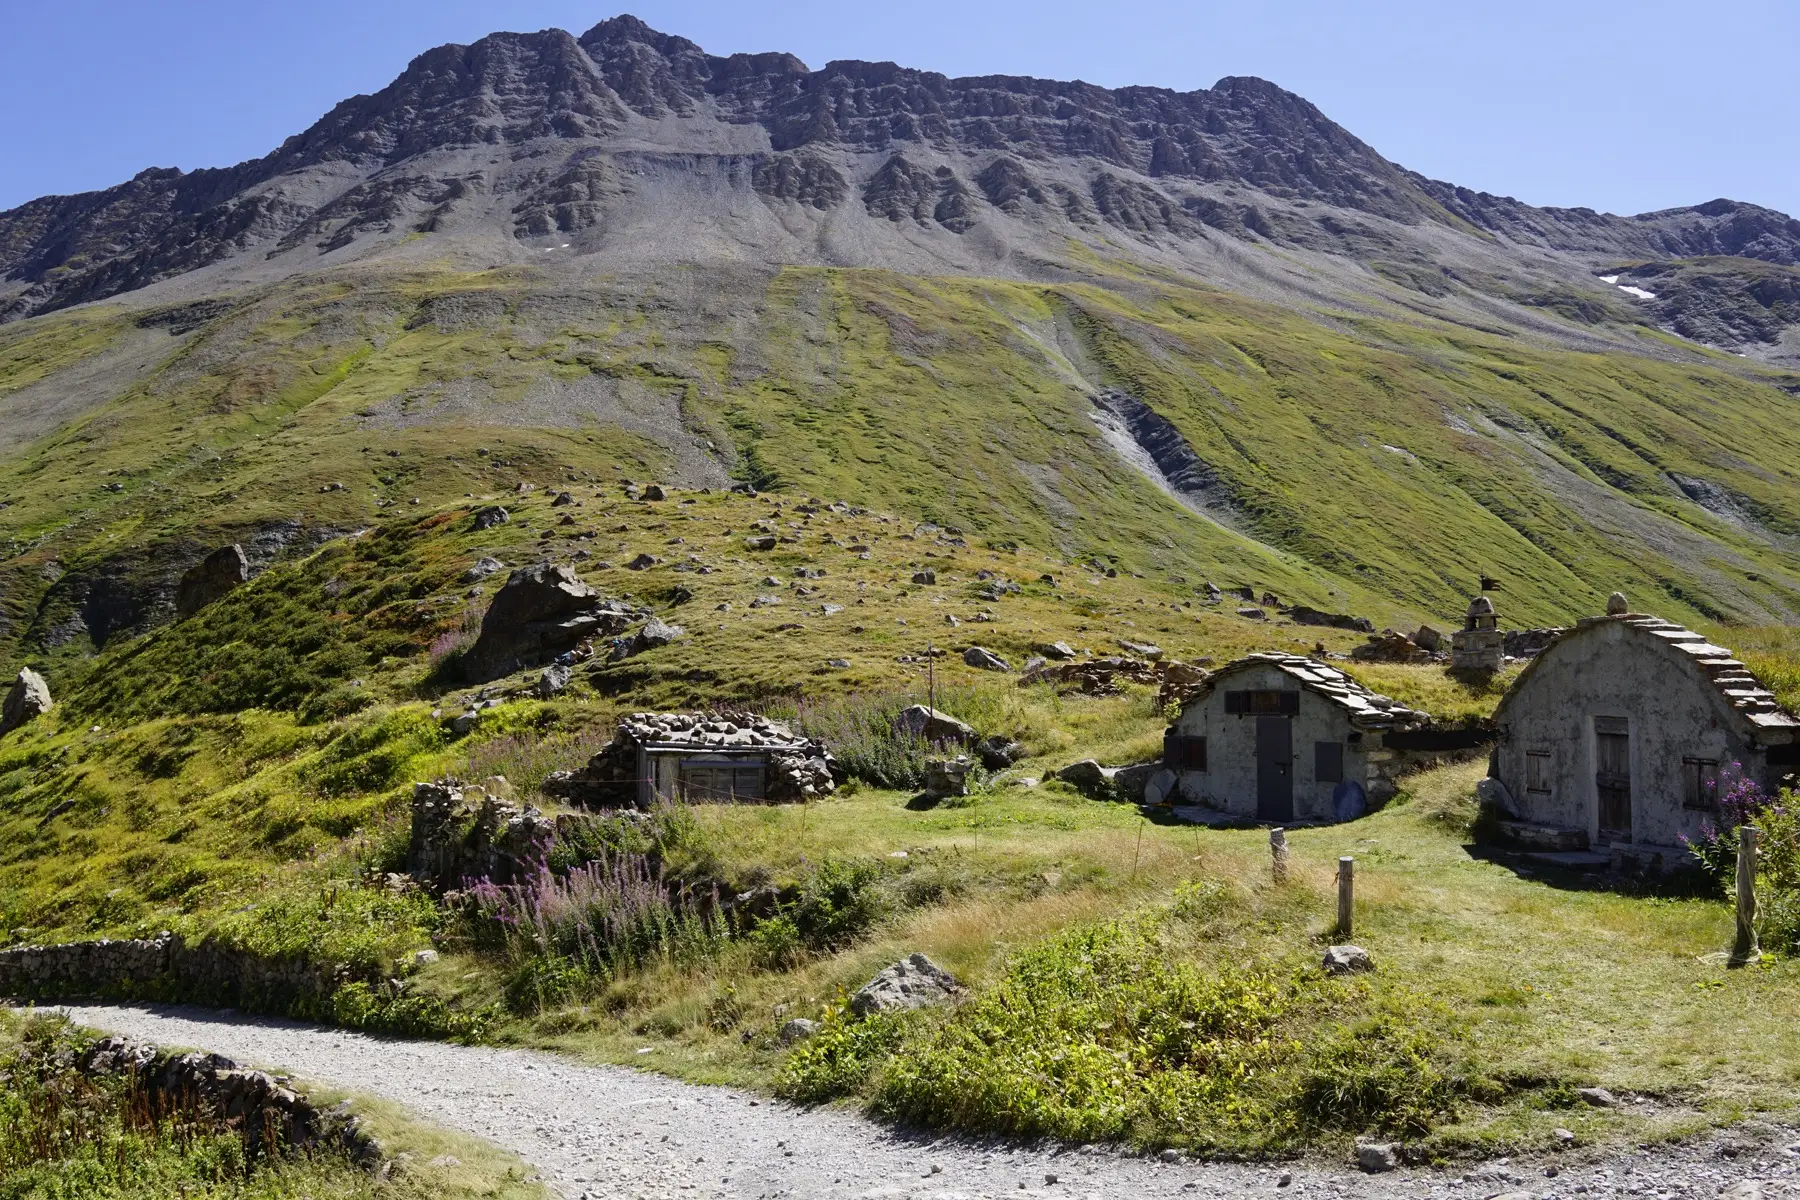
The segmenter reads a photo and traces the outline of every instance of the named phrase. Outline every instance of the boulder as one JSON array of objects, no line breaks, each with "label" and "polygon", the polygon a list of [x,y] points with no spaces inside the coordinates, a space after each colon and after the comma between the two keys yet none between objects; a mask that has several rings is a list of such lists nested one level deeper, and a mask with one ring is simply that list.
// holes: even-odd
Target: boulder
[{"label": "boulder", "polygon": [[1164,652],[1161,647],[1153,644],[1120,639],[1117,644],[1129,654],[1153,662],[1163,657]]},{"label": "boulder", "polygon": [[488,556],[483,556],[468,568],[461,577],[463,583],[474,583],[479,582],[491,575],[505,569],[505,565],[501,560]]},{"label": "boulder", "polygon": [[534,685],[534,692],[541,698],[548,698],[557,694],[567,688],[572,678],[571,668],[563,664],[554,664],[543,672]]},{"label": "boulder", "polygon": [[663,501],[668,497],[662,485],[651,483],[644,488],[641,498],[646,501]]},{"label": "boulder", "polygon": [[1236,614],[1247,619],[1256,620],[1266,620],[1267,614],[1263,609],[1252,606],[1244,606],[1236,608]]},{"label": "boulder", "polygon": [[502,507],[495,505],[481,508],[475,511],[473,515],[474,527],[478,530],[486,530],[510,521],[510,514]]},{"label": "boulder", "polygon": [[1023,745],[1006,737],[995,735],[983,739],[976,745],[976,754],[985,768],[991,771],[1003,770],[1024,757],[1026,752]]},{"label": "boulder", "polygon": [[1504,817],[1513,817],[1517,812],[1513,796],[1502,780],[1487,776],[1478,782],[1475,789],[1475,795],[1482,810]]},{"label": "boulder", "polygon": [[972,727],[948,714],[923,705],[913,705],[899,712],[892,721],[892,729],[895,735],[936,744],[950,743],[971,744],[977,740],[977,733]]},{"label": "boulder", "polygon": [[984,670],[1000,672],[1010,671],[1010,666],[1003,658],[981,646],[971,646],[963,653],[963,660],[967,665]]},{"label": "boulder", "polygon": [[947,1002],[961,995],[964,989],[954,977],[920,953],[915,953],[881,971],[853,995],[849,1006],[858,1017],[883,1012],[912,1010]]},{"label": "boulder", "polygon": [[21,668],[0,706],[0,736],[19,727],[49,711],[54,705],[47,683],[41,675],[28,668]]},{"label": "boulder", "polygon": [[795,1018],[785,1023],[777,1034],[782,1045],[789,1045],[811,1038],[818,1030],[818,1022],[805,1018]]},{"label": "boulder", "polygon": [[214,551],[183,574],[178,583],[175,602],[178,615],[184,619],[248,582],[250,577],[248,560],[241,545],[233,544]]},{"label": "boulder", "polygon": [[1057,772],[1056,777],[1086,795],[1097,798],[1111,789],[1112,773],[1092,759],[1085,759],[1069,765]]},{"label": "boulder", "polygon": [[912,584],[929,586],[937,583],[936,571],[927,569],[916,572],[911,577]]},{"label": "boulder", "polygon": [[1041,644],[1036,647],[1037,651],[1047,659],[1058,661],[1069,661],[1076,657],[1075,650],[1065,642],[1059,641],[1050,643]]},{"label": "boulder", "polygon": [[1175,772],[1166,768],[1154,772],[1146,784],[1143,793],[1142,804],[1152,807],[1159,806],[1171,800],[1175,794],[1178,778]]},{"label": "boulder", "polygon": [[1428,625],[1421,625],[1417,631],[1412,635],[1413,642],[1424,650],[1434,653],[1438,652],[1444,648],[1445,637],[1441,632]]},{"label": "boulder", "polygon": [[1373,623],[1367,618],[1343,614],[1330,613],[1301,604],[1297,604],[1288,609],[1285,614],[1295,624],[1352,630],[1370,633],[1374,632]]},{"label": "boulder", "polygon": [[551,507],[555,508],[566,507],[575,505],[576,501],[571,493],[567,491],[559,491],[552,501]]},{"label": "boulder", "polygon": [[660,563],[660,559],[647,553],[641,553],[625,564],[626,569],[636,571],[645,570]]},{"label": "boulder", "polygon": [[1398,1164],[1398,1157],[1394,1145],[1386,1143],[1361,1143],[1356,1147],[1357,1165],[1365,1173],[1383,1173],[1395,1169]]},{"label": "boulder", "polygon": [[662,647],[686,635],[684,627],[665,623],[659,618],[653,617],[633,636],[616,641],[610,658],[615,662],[649,650]]},{"label": "boulder", "polygon": [[745,539],[746,548],[752,551],[764,551],[773,550],[777,543],[777,538],[773,535],[760,535],[750,537]]},{"label": "boulder", "polygon": [[632,610],[617,602],[602,597],[565,566],[542,563],[514,570],[492,600],[483,619],[479,637],[462,659],[463,673],[472,681],[483,682],[504,676],[523,667],[541,664],[573,649],[587,637],[616,634],[637,617]]},{"label": "boulder", "polygon": [[1606,1088],[1595,1086],[1578,1089],[1577,1094],[1582,1101],[1590,1106],[1608,1108],[1616,1106],[1618,1102],[1615,1096]]},{"label": "boulder", "polygon": [[1341,975],[1369,971],[1374,969],[1373,959],[1364,948],[1353,945],[1336,945],[1328,947],[1325,953],[1322,965],[1328,974]]}]

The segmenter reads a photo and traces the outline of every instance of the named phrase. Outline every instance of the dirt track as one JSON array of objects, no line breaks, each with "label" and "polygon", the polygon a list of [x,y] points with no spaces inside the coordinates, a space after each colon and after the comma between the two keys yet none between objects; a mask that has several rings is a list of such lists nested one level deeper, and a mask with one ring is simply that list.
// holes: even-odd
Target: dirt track
[{"label": "dirt track", "polygon": [[1790,1129],[1763,1128],[1761,1146],[1741,1132],[1685,1146],[1487,1165],[1472,1171],[1402,1170],[1374,1177],[1321,1162],[1263,1166],[1160,1161],[1095,1149],[1029,1147],[909,1137],[840,1110],[803,1111],[732,1089],[703,1087],[618,1067],[580,1065],[538,1052],[380,1039],[283,1021],[195,1009],[68,1006],[70,1017],[85,1025],[164,1045],[205,1049],[332,1087],[398,1102],[422,1119],[508,1147],[540,1170],[545,1181],[570,1200],[730,1197],[744,1200],[870,1197],[885,1200],[973,1200],[978,1197],[1158,1198],[1333,1195],[1410,1197],[1712,1197],[1730,1188],[1734,1198],[1800,1194],[1800,1156],[1786,1148],[1800,1136]]}]

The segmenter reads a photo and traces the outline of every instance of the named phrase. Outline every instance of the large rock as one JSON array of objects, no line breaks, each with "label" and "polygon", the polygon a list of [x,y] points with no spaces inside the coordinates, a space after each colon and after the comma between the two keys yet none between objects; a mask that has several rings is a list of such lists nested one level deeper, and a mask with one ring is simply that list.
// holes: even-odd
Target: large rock
[{"label": "large rock", "polygon": [[28,668],[22,668],[0,706],[0,736],[49,711],[54,705],[47,683],[42,676]]},{"label": "large rock", "polygon": [[241,545],[233,544],[216,550],[185,572],[178,583],[175,602],[178,615],[185,618],[226,595],[248,581],[250,577],[248,560]]},{"label": "large rock", "polygon": [[619,603],[602,597],[565,566],[542,563],[514,570],[493,599],[483,619],[479,638],[463,658],[463,672],[470,681],[483,682],[504,676],[524,667],[542,664],[574,648],[587,637],[615,635],[636,618],[634,611]]},{"label": "large rock", "polygon": [[913,705],[901,711],[893,720],[892,727],[895,735],[924,741],[933,744],[951,743],[970,744],[976,740],[977,734],[973,728],[960,720],[938,710],[921,705]]},{"label": "large rock", "polygon": [[1327,973],[1337,975],[1350,974],[1374,970],[1374,963],[1368,951],[1356,945],[1345,944],[1329,946],[1321,963]]},{"label": "large rock", "polygon": [[964,662],[968,665],[979,669],[1000,672],[1010,671],[1010,665],[1001,657],[988,649],[978,646],[970,646],[963,654]]},{"label": "large rock", "polygon": [[854,994],[850,1003],[851,1010],[860,1017],[881,1012],[913,1010],[946,1002],[960,996],[964,989],[954,977],[920,953],[916,953],[884,969]]}]

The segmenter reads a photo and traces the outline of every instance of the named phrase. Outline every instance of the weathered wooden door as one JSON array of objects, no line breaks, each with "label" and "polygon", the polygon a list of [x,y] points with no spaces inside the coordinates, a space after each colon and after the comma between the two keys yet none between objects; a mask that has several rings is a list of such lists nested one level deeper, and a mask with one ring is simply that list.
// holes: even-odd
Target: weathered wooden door
[{"label": "weathered wooden door", "polygon": [[1596,771],[1599,841],[1630,842],[1632,838],[1631,760],[1629,726],[1626,718],[1596,717],[1595,722]]},{"label": "weathered wooden door", "polygon": [[1256,721],[1257,815],[1259,820],[1275,822],[1292,820],[1293,816],[1293,797],[1291,720],[1284,716],[1257,716]]}]

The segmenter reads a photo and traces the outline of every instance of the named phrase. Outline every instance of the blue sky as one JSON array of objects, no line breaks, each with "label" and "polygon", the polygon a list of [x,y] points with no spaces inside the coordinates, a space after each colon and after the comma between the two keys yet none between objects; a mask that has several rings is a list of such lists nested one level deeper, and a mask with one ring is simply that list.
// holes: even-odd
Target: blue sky
[{"label": "blue sky", "polygon": [[[1432,176],[1542,204],[1581,205],[1627,214],[1728,196],[1800,214],[1800,130],[1793,90],[1800,39],[1800,1],[1716,0],[1712,3],[1511,0],[1497,4],[1347,0],[1280,3],[1142,0],[910,0],[906,3],[747,3],[743,0],[634,0],[628,11],[717,53],[787,49],[816,67],[834,58],[886,59],[950,74],[1011,73],[1193,90],[1227,75],[1260,75],[1304,96],[1391,159]],[[442,42],[469,42],[494,29],[585,28],[621,9],[559,0],[476,3],[465,0],[0,0],[0,210],[38,195],[109,187],[148,166],[213,167],[264,154],[348,95],[380,89],[417,53]]]}]

